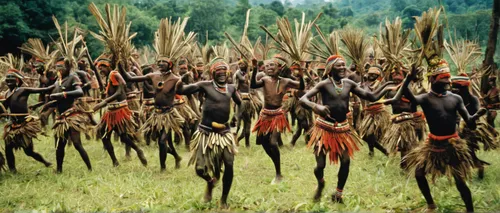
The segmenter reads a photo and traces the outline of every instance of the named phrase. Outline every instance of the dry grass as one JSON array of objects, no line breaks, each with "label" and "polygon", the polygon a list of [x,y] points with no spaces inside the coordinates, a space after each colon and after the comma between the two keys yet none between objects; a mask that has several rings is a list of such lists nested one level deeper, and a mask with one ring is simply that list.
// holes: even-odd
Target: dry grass
[{"label": "dry grass", "polygon": [[[84,146],[89,154],[94,168],[92,172],[87,171],[81,158],[73,147],[68,147],[65,161],[64,174],[56,175],[53,168],[45,168],[42,164],[30,159],[21,151],[16,151],[18,174],[6,173],[0,174],[0,211],[24,210],[59,211],[162,211],[170,210],[195,211],[216,211],[222,183],[219,183],[214,192],[214,202],[204,204],[202,200],[205,184],[196,174],[193,167],[186,167],[189,154],[182,145],[178,148],[184,160],[182,168],[175,170],[173,157],[168,156],[168,171],[164,173],[159,172],[158,152],[156,146],[142,146],[149,161],[149,167],[143,168],[134,153],[132,161],[125,161],[123,144],[115,142],[115,150],[121,163],[120,167],[114,169],[108,155],[102,147],[101,142],[85,141]],[[282,166],[285,181],[278,185],[270,185],[274,172],[272,163],[260,146],[256,146],[253,141],[251,148],[240,147],[240,152],[235,158],[235,175],[229,201],[231,211],[366,211],[374,212],[391,211],[399,212],[404,211],[421,212],[425,202],[418,189],[414,179],[406,177],[398,167],[399,157],[386,158],[378,151],[373,159],[368,157],[367,146],[357,153],[351,163],[351,172],[345,190],[345,204],[334,204],[328,199],[336,187],[338,166],[329,164],[325,171],[326,188],[321,202],[313,204],[312,199],[316,183],[313,171],[315,161],[311,150],[306,149],[302,138],[294,149],[288,143],[281,148]],[[498,176],[500,172],[500,163],[499,151],[487,152],[479,152],[479,157],[493,164],[486,169],[486,176],[484,180],[473,179],[468,183],[473,194],[474,204],[477,211],[491,211],[500,210],[500,191]],[[465,208],[457,190],[446,178],[441,178],[430,188],[440,211],[447,212],[464,211]],[[36,150],[55,164],[55,150],[52,138],[41,136],[35,145]],[[291,139],[291,134],[284,136],[286,142]]]}]

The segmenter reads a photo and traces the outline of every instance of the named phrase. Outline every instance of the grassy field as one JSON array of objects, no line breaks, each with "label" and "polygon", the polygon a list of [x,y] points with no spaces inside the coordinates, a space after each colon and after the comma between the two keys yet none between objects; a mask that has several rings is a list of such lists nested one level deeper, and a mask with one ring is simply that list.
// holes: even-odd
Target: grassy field
[{"label": "grassy field", "polygon": [[[151,211],[181,210],[185,211],[218,210],[217,202],[221,194],[221,181],[214,190],[214,200],[209,203],[202,202],[205,185],[204,181],[197,177],[193,167],[187,167],[189,153],[182,145],[178,148],[183,158],[182,168],[175,170],[173,157],[169,155],[167,172],[160,173],[158,155],[158,151],[155,145],[141,145],[149,161],[149,166],[145,169],[134,154],[131,161],[125,161],[123,144],[115,143],[115,150],[121,164],[118,168],[114,168],[108,155],[99,141],[85,141],[84,146],[88,152],[95,171],[88,172],[81,158],[73,147],[67,148],[63,174],[54,174],[55,167],[48,168],[28,157],[21,151],[16,151],[16,162],[19,173],[15,174],[7,172],[0,175],[0,211],[25,210],[52,211]],[[274,176],[274,169],[271,161],[260,146],[256,146],[253,141],[251,148],[239,147],[240,152],[235,158],[235,173],[233,185],[229,198],[230,211],[354,211],[373,212],[400,211],[420,212],[425,208],[425,202],[413,178],[408,178],[398,167],[399,157],[387,158],[377,151],[374,158],[369,158],[366,144],[351,162],[351,172],[345,188],[344,197],[345,204],[334,204],[329,199],[336,186],[338,166],[329,164],[325,171],[326,186],[321,203],[311,202],[316,185],[316,181],[313,172],[315,165],[314,156],[301,139],[294,149],[288,143],[281,148],[282,168],[285,181],[277,185],[270,184]],[[500,151],[487,152],[479,152],[479,157],[493,164],[486,169],[485,180],[472,179],[468,183],[472,192],[476,211],[500,211]],[[432,193],[440,211],[445,212],[465,211],[465,207],[453,183],[442,177],[431,185]],[[45,157],[55,164],[55,151],[53,139],[40,135],[40,140],[36,141],[35,149]],[[291,138],[291,133],[283,138],[288,142]]]}]

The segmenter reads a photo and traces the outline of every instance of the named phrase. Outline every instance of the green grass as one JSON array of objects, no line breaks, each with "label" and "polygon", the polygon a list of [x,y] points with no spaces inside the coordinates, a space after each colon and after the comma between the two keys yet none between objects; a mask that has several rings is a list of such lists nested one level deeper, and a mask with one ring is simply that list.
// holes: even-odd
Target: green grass
[{"label": "green grass", "polygon": [[[167,158],[167,172],[159,173],[158,151],[155,145],[148,146],[141,145],[149,161],[148,168],[142,167],[134,152],[131,162],[124,159],[124,148],[122,144],[115,142],[115,151],[121,163],[120,167],[114,168],[108,155],[99,141],[85,141],[84,146],[89,154],[94,170],[89,173],[74,147],[67,148],[63,174],[55,174],[55,168],[46,168],[41,164],[29,158],[21,151],[16,151],[16,163],[19,174],[14,174],[7,172],[0,175],[0,211],[25,210],[53,211],[155,211],[180,210],[184,211],[217,210],[217,202],[220,198],[222,185],[220,181],[214,191],[214,200],[209,203],[202,202],[205,186],[204,181],[197,177],[193,167],[187,167],[189,152],[181,145],[178,149],[183,158],[182,168],[175,170],[173,156]],[[277,185],[269,185],[275,175],[272,163],[261,147],[256,145],[252,137],[252,148],[239,147],[239,153],[235,158],[234,182],[229,197],[230,211],[349,211],[377,212],[388,211],[410,211],[421,212],[426,205],[413,177],[409,178],[399,170],[399,157],[387,158],[377,151],[374,158],[369,158],[366,144],[351,162],[350,176],[345,187],[344,198],[345,204],[334,204],[329,199],[336,186],[338,165],[327,165],[325,172],[326,187],[321,202],[317,203],[311,201],[316,185],[316,181],[313,172],[315,161],[311,150],[305,147],[303,139],[299,140],[297,147],[293,148],[287,143],[281,150],[282,168],[285,181]],[[493,164],[486,168],[485,180],[479,180],[475,177],[467,183],[471,189],[476,211],[500,211],[500,181],[497,177],[500,173],[500,151],[478,152],[480,158]],[[440,211],[447,212],[466,211],[456,187],[444,177],[431,184],[432,193]],[[45,157],[55,164],[55,150],[52,138],[40,136],[40,140],[35,142],[35,149]],[[291,138],[291,133],[283,138],[288,142]]]}]

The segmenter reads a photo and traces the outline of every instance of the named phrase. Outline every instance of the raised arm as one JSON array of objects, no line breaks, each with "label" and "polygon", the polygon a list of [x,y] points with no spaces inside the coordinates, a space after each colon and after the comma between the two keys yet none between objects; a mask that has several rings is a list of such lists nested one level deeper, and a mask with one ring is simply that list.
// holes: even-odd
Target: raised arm
[{"label": "raised arm", "polygon": [[150,79],[150,75],[137,76],[133,76],[129,74],[129,73],[124,70],[123,65],[122,67],[121,64],[118,66],[120,74],[122,75],[125,81],[130,82],[143,82]]},{"label": "raised arm", "polygon": [[53,90],[55,86],[56,85],[52,85],[48,87],[33,88],[35,87],[26,87],[24,88],[24,92],[29,93],[27,94],[38,93],[47,93]]},{"label": "raised arm", "polygon": [[192,84],[186,85],[182,82],[182,78],[181,80],[180,78],[176,85],[176,93],[180,95],[188,95],[193,94],[202,90],[202,86],[200,85],[204,82],[197,82]]},{"label": "raised arm", "polygon": [[258,72],[257,67],[254,67],[252,73],[250,85],[251,88],[254,89],[260,88],[264,86],[264,81],[263,83],[262,79],[257,80],[256,75],[257,77]]},{"label": "raised arm", "polygon": [[344,80],[344,82],[349,82],[350,85],[351,83],[351,92],[361,98],[369,101],[372,102],[378,101],[380,99],[389,91],[393,89],[394,88],[389,88],[387,84],[382,85],[380,89],[376,91],[372,92],[370,92],[361,88],[359,85],[354,82],[350,80]]},{"label": "raised arm", "polygon": [[291,79],[285,78],[281,78],[286,81],[285,82],[286,88],[298,89],[299,90],[304,90],[305,86],[305,83],[302,77],[298,79],[300,80],[299,81],[295,81]]}]

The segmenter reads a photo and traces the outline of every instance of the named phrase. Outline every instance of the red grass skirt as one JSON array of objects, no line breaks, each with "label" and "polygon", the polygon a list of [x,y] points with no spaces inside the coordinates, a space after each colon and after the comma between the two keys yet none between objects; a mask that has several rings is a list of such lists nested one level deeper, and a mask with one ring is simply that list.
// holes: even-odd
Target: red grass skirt
[{"label": "red grass skirt", "polygon": [[100,122],[97,127],[97,137],[102,138],[114,131],[119,135],[125,133],[130,136],[132,140],[138,140],[136,133],[140,126],[134,121],[133,116],[133,112],[126,106],[124,106],[116,109],[109,109],[102,117]]},{"label": "red grass skirt", "polygon": [[308,147],[314,146],[315,154],[319,155],[320,152],[329,153],[330,163],[333,163],[337,164],[340,157],[346,152],[349,156],[353,158],[354,152],[359,151],[359,146],[362,140],[356,132],[352,128],[352,127],[347,120],[341,123],[332,123],[318,117],[313,128],[311,129],[310,134],[310,139],[308,143]]},{"label": "red grass skirt", "polygon": [[257,131],[258,136],[262,135],[266,135],[270,133],[272,133],[276,131],[281,133],[285,131],[286,128],[289,131],[291,131],[291,128],[287,120],[285,115],[285,111],[280,108],[275,110],[271,110],[267,109],[264,108],[260,113],[259,119],[252,130],[252,132],[256,132]]}]

